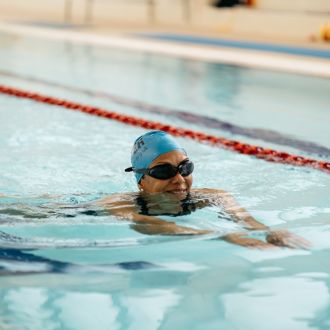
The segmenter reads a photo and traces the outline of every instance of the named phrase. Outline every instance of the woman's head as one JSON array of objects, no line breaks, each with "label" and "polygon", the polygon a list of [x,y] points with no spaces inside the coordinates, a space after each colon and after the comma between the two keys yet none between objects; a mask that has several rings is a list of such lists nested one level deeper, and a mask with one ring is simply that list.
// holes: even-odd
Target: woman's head
[{"label": "woman's head", "polygon": [[189,161],[185,150],[168,134],[162,131],[151,131],[139,137],[134,144],[131,157],[132,168],[127,169],[127,171],[134,171],[137,182],[140,188],[148,193],[160,193],[167,192],[183,198],[190,190],[192,182],[192,178],[193,164]]}]

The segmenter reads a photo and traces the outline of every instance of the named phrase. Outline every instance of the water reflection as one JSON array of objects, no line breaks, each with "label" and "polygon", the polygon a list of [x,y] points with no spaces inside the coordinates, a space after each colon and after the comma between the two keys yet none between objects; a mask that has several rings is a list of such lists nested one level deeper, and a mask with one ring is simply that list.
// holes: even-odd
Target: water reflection
[{"label": "water reflection", "polygon": [[138,329],[140,324],[145,329],[158,329],[164,322],[170,311],[180,303],[180,295],[176,293],[174,289],[150,289],[143,292],[140,291],[135,293],[134,292],[127,296],[124,296],[119,300],[124,310],[126,320],[124,321],[128,327],[125,328]]},{"label": "water reflection", "polygon": [[119,309],[111,295],[99,293],[73,292],[68,291],[62,294],[52,301],[53,309],[58,311],[58,315],[55,316],[61,324],[63,324],[64,328],[85,330],[92,329],[120,329],[120,324],[118,321]]},{"label": "water reflection", "polygon": [[[2,294],[2,300],[5,308],[1,309],[0,317],[6,314],[11,316],[5,319],[10,329],[24,329],[26,324],[29,324],[29,328],[37,329],[101,329],[141,329],[142,324],[144,329],[156,329],[163,323],[165,318],[170,312],[180,301],[180,295],[176,293],[174,289],[147,289],[143,291],[132,291],[127,295],[123,295],[94,292],[72,291],[56,291],[39,288],[25,288],[10,289]],[[11,315],[15,315],[14,319]]]},{"label": "water reflection", "polygon": [[243,323],[245,329],[288,329],[293,330],[312,329],[312,323],[317,323],[318,315],[323,313],[329,304],[330,296],[329,291],[324,282],[308,277],[299,278],[287,277],[270,278],[256,279],[240,284],[240,292],[226,294],[218,298],[222,300],[226,310],[226,318],[232,323],[233,327],[241,328]]}]

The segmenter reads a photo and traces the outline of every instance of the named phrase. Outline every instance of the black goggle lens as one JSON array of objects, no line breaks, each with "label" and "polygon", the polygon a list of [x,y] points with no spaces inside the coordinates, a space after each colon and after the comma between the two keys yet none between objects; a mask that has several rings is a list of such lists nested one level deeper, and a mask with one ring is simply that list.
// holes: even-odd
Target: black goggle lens
[{"label": "black goggle lens", "polygon": [[150,169],[149,170],[147,174],[152,177],[158,179],[162,180],[166,180],[171,178],[175,176],[178,172],[179,173],[184,177],[189,175],[193,172],[194,168],[194,165],[192,161],[186,160],[180,164],[176,167],[169,164],[164,164],[158,165]]}]

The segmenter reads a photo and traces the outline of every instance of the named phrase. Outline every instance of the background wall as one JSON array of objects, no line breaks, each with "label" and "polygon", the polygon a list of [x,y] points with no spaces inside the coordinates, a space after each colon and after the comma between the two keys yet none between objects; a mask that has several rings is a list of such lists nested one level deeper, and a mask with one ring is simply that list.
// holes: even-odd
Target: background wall
[{"label": "background wall", "polygon": [[205,32],[217,35],[226,33],[240,35],[274,39],[278,38],[290,40],[307,40],[312,36],[319,36],[320,27],[330,22],[330,0],[255,0],[255,7],[239,6],[232,8],[216,8],[211,6],[212,0],[79,0],[0,0],[0,20],[17,22],[19,21],[30,22],[67,23],[81,25],[88,23],[98,27],[110,28],[115,27],[169,29],[173,28],[178,29]]}]

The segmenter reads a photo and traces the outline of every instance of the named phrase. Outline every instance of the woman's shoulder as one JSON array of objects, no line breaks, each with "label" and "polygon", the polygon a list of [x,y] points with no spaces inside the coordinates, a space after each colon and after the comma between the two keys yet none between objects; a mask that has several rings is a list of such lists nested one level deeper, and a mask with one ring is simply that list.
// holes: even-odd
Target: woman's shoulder
[{"label": "woman's shoulder", "polygon": [[136,193],[132,193],[126,192],[128,193],[116,193],[105,197],[101,199],[96,201],[95,204],[102,206],[114,204],[118,205],[128,203],[126,202],[132,201],[136,199]]},{"label": "woman's shoulder", "polygon": [[224,190],[220,189],[212,188],[195,188],[197,189],[192,189],[191,193],[202,194],[228,194],[228,192]]}]

